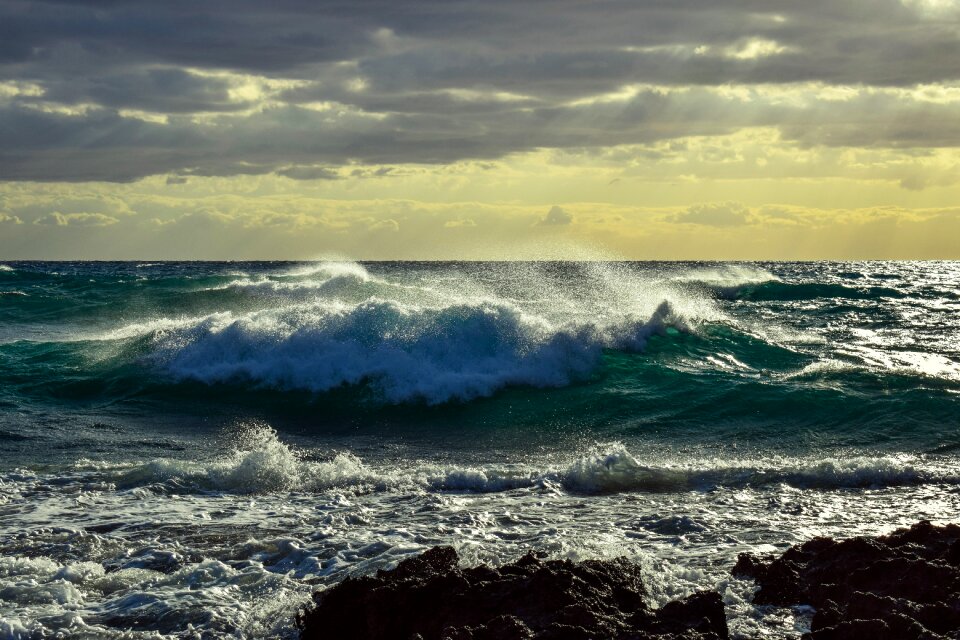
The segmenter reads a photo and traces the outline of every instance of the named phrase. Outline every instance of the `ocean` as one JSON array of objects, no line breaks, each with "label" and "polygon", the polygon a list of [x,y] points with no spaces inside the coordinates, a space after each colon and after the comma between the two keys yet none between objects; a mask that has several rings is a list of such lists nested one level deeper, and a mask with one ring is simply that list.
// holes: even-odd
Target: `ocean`
[{"label": "ocean", "polygon": [[809,622],[809,610],[752,606],[753,583],[729,575],[739,552],[774,553],[818,535],[878,534],[924,519],[956,521],[960,498],[960,262],[689,263],[609,262],[327,262],[300,263],[7,262],[0,266],[0,638],[294,638],[293,616],[315,590],[384,568],[439,543],[454,545],[465,563],[502,563],[533,550],[552,558],[629,558],[643,565],[654,606],[705,587],[722,593],[734,637],[797,638]]}]

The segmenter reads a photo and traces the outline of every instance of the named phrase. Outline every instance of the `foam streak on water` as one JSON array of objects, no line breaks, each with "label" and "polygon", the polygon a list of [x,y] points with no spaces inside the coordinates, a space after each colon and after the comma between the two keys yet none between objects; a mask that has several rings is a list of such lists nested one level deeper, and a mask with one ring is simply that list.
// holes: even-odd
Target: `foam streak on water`
[{"label": "foam streak on water", "polygon": [[[314,461],[280,441],[275,432],[261,425],[244,432],[233,452],[205,462],[160,459],[136,465],[81,462],[53,475],[17,470],[1,477],[5,496],[0,515],[17,518],[18,530],[5,526],[0,569],[5,634],[26,637],[69,626],[76,637],[121,637],[130,626],[173,638],[189,624],[212,633],[251,636],[292,634],[291,615],[313,588],[394,563],[433,544],[454,543],[467,562],[502,562],[533,548],[568,558],[628,556],[648,567],[654,605],[699,588],[720,588],[742,634],[782,629],[783,619],[758,614],[746,603],[750,586],[728,578],[725,567],[740,551],[769,551],[814,535],[884,531],[919,518],[941,518],[957,508],[958,469],[943,459],[762,460],[736,467],[721,461],[645,462],[618,444],[598,445],[594,451],[557,457],[540,467],[519,463],[445,464],[423,460],[405,465],[367,464],[345,451]],[[877,517],[898,504],[897,518]]]}]

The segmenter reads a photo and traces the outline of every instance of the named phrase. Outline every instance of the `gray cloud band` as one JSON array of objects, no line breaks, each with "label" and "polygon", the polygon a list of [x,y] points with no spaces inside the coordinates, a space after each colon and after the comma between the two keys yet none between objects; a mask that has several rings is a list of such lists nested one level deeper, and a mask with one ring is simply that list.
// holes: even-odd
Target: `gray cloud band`
[{"label": "gray cloud band", "polygon": [[[956,146],[960,140],[960,114],[955,103],[918,102],[895,92],[861,92],[848,101],[828,101],[813,95],[799,104],[757,94],[745,102],[711,89],[726,86],[821,84],[892,88],[960,81],[958,15],[953,5],[912,0],[876,0],[859,3],[686,0],[631,2],[294,2],[113,2],[109,0],[58,2],[6,0],[0,3],[0,178],[11,180],[130,180],[157,173],[212,175],[278,172],[296,179],[332,179],[328,166],[350,163],[433,163],[500,157],[508,153],[546,147],[597,147],[730,132],[749,126],[777,126],[785,138],[809,145],[915,147]],[[608,100],[588,99],[638,84],[635,94]],[[643,84],[691,89],[673,93],[642,89]]]}]

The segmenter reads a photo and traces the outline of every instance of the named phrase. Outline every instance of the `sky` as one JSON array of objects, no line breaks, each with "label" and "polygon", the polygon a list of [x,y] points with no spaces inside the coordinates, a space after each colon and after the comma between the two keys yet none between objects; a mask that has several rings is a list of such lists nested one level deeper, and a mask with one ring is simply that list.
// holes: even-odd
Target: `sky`
[{"label": "sky", "polygon": [[726,259],[960,259],[960,0],[486,0],[477,3],[454,0],[205,0],[0,0],[0,259]]}]

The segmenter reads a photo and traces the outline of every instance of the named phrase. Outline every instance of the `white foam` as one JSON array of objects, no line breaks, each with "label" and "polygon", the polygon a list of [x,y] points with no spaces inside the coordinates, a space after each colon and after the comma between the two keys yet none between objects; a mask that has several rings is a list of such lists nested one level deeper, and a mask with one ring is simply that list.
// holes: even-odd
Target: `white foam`
[{"label": "white foam", "polygon": [[0,556],[0,577],[4,578],[0,586],[0,601],[16,603],[20,606],[50,604],[64,605],[81,603],[83,599],[81,592],[74,583],[82,580],[83,576],[91,570],[85,562],[64,567],[48,557],[27,558],[12,556]]},{"label": "white foam", "polygon": [[29,558],[2,556],[0,559],[0,577],[7,578],[27,576],[35,578],[47,578],[51,577],[60,569],[60,565],[48,558]]},{"label": "white foam", "polygon": [[211,383],[248,382],[272,388],[326,391],[342,385],[371,382],[390,403],[420,399],[433,403],[487,396],[510,384],[543,387],[564,386],[589,375],[598,363],[603,348],[642,350],[651,336],[670,327],[691,332],[697,321],[679,314],[669,302],[662,301],[648,317],[622,316],[606,321],[555,324],[507,303],[486,301],[437,307],[427,307],[374,299],[355,304],[326,301],[246,313],[217,313],[199,320],[169,320],[131,326],[110,334],[114,337],[139,334],[154,327],[153,362],[175,377]]},{"label": "white foam", "polygon": [[0,264],[0,272],[11,272],[15,271],[15,269],[5,264]]},{"label": "white foam", "polygon": [[[225,631],[231,629],[244,637],[285,637],[290,635],[290,626],[296,606],[310,590],[306,585],[293,583],[281,570],[267,571],[256,561],[236,568],[214,559],[207,559],[187,565],[167,574],[140,569],[123,569],[106,574],[101,565],[89,562],[61,564],[43,556],[31,559],[0,557],[0,564],[26,574],[6,577],[0,584],[0,638],[22,639],[39,637],[130,638],[199,637],[199,633],[183,635],[194,627],[207,629],[203,635],[236,635]],[[301,549],[301,565],[317,564],[315,558]],[[131,631],[133,625],[139,625],[142,630]],[[284,549],[291,556],[297,549]]]},{"label": "white foam", "polygon": [[672,462],[659,459],[656,464],[642,462],[619,443],[576,460],[559,478],[567,490],[591,493],[607,493],[645,491],[661,492],[711,488],[716,486],[737,487],[782,484],[804,488],[852,488],[915,485],[929,483],[960,484],[960,470],[954,466],[933,463],[916,456],[905,455],[879,456],[853,455],[847,458],[804,459],[787,457],[689,460]]},{"label": "white foam", "polygon": [[336,454],[330,461],[318,462],[306,461],[296,450],[280,441],[275,431],[265,426],[253,425],[243,433],[236,449],[225,457],[204,462],[200,461],[159,459],[140,465],[119,468],[118,485],[127,488],[174,481],[177,486],[186,485],[204,489],[243,493],[260,493],[298,491],[324,491],[340,487],[362,490],[369,488],[382,489],[399,480],[370,471],[356,456],[349,453]]},{"label": "white foam", "polygon": [[[549,460],[542,465],[517,464],[483,465],[444,465],[418,460],[400,468],[369,465],[350,452],[340,452],[323,461],[311,461],[280,439],[274,430],[264,425],[250,425],[238,440],[234,451],[208,461],[161,459],[138,465],[112,465],[85,461],[77,467],[103,473],[121,489],[151,487],[158,491],[211,490],[235,493],[318,492],[344,491],[352,493],[408,491],[494,493],[521,489],[563,491],[576,494],[653,493],[774,485],[822,489],[903,486],[931,483],[960,484],[960,468],[909,455],[887,456],[852,455],[846,458],[809,459],[781,457],[732,459],[728,458],[671,460],[658,456],[646,461],[619,442],[597,447],[580,455]],[[113,487],[107,481],[92,486]]]},{"label": "white foam", "polygon": [[[316,586],[375,571],[434,544],[455,544],[465,564],[511,561],[530,550],[568,559],[628,557],[641,563],[651,604],[660,604],[716,583],[742,621],[751,616],[749,585],[731,582],[728,572],[739,551],[773,550],[770,541],[794,543],[818,535],[877,534],[918,518],[951,517],[957,465],[946,458],[852,455],[846,458],[672,458],[615,442],[598,444],[588,450],[550,453],[513,460],[361,460],[351,453],[328,454],[322,461],[289,445],[267,426],[253,425],[229,439],[235,449],[208,459],[130,463],[85,462],[57,471],[9,472],[0,477],[6,491],[28,497],[32,508],[9,511],[5,529],[6,557],[0,557],[0,637],[133,637],[126,631],[135,626],[139,637],[294,637],[293,614]],[[837,491],[846,487],[877,487],[878,491]]]}]

